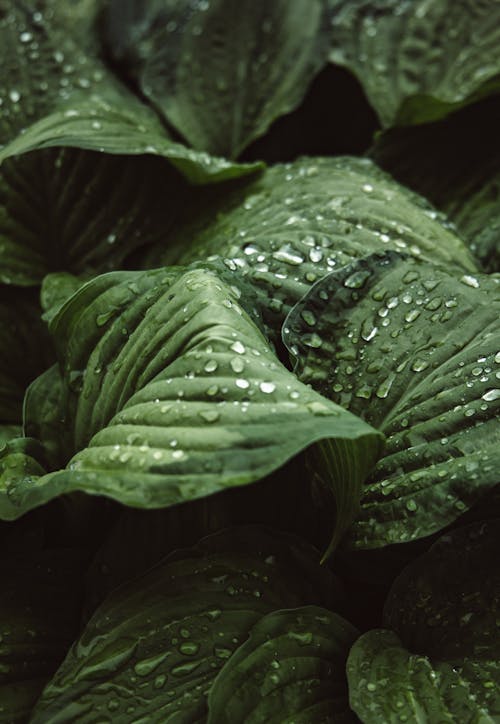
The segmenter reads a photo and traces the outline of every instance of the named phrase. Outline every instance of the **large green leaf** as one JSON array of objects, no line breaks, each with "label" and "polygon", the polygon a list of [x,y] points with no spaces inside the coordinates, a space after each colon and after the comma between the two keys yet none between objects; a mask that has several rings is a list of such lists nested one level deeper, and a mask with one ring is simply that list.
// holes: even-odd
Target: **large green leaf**
[{"label": "large green leaf", "polygon": [[498,130],[500,119],[500,103],[497,97],[460,112],[443,121],[410,129],[403,128],[390,130],[379,137],[371,151],[372,157],[399,180],[430,199],[453,220],[474,254],[486,271],[500,272],[500,145],[498,141]]},{"label": "large green leaf", "polygon": [[369,160],[350,157],[335,158],[311,158],[270,168],[253,183],[248,183],[231,192],[211,189],[195,220],[190,210],[186,212],[186,220],[166,242],[155,247],[146,258],[145,265],[151,266],[203,259],[213,255],[225,256],[227,266],[245,276],[257,290],[264,319],[276,334],[288,311],[306,292],[311,284],[333,269],[373,251],[394,249],[450,267],[472,271],[476,267],[465,245],[450,229],[445,220],[425,200],[398,184]]},{"label": "large green leaf", "polygon": [[500,717],[500,696],[498,686],[500,674],[500,649],[498,633],[500,580],[498,564],[499,519],[459,529],[443,537],[425,554],[407,567],[395,582],[385,606],[384,626],[395,630],[371,630],[357,641],[350,653],[347,667],[351,705],[364,723],[412,721],[433,721],[494,724]]},{"label": "large green leaf", "polygon": [[80,10],[87,21],[78,23],[58,0],[26,1],[18,4],[3,0],[0,6],[0,64],[4,70],[0,91],[2,112],[0,116],[0,162],[11,156],[50,146],[70,146],[108,153],[129,155],[150,154],[165,157],[192,181],[201,182],[239,176],[254,170],[256,165],[235,164],[189,149],[171,138],[154,111],[145,105],[115,77],[99,56],[93,36],[92,4],[84,14],[80,2]]},{"label": "large green leaf", "polygon": [[499,396],[500,329],[498,323],[500,300],[498,280],[482,275],[455,276],[438,267],[391,252],[372,255],[323,278],[292,311],[285,323],[284,341],[297,359],[295,370],[300,379],[384,432],[387,438],[385,450],[366,483],[362,498],[361,513],[352,529],[349,544],[361,548],[371,548],[418,539],[441,530],[482,498],[499,480],[500,453],[498,416]]},{"label": "large green leaf", "polygon": [[2,541],[3,554],[0,564],[0,573],[2,584],[0,590],[0,722],[26,722],[30,712],[46,683],[63,659],[78,630],[82,591],[82,581],[81,577],[82,557],[79,552],[68,549],[50,549],[40,550],[29,547],[22,551],[6,548],[6,542]]},{"label": "large green leaf", "polygon": [[218,671],[247,636],[251,627],[265,614],[279,608],[300,606],[315,602],[328,607],[335,606],[338,600],[336,582],[327,569],[318,565],[319,553],[296,538],[257,527],[242,527],[205,538],[196,548],[176,552],[145,574],[114,591],[97,610],[40,699],[33,722],[93,722],[97,716],[110,717],[121,722],[156,721],[201,722],[206,718],[206,696]]},{"label": "large green leaf", "polygon": [[[119,272],[101,275],[78,290],[51,322],[62,372],[62,392],[48,410],[44,405],[30,404],[30,396],[37,395],[37,384],[31,386],[26,405],[26,427],[47,434],[48,449],[42,454],[31,441],[22,441],[2,456],[3,515],[10,517],[73,489],[108,496],[132,506],[150,508],[172,505],[259,480],[314,443],[327,440],[330,469],[326,479],[339,510],[333,539],[349,524],[357,508],[360,485],[378,456],[382,436],[363,422],[301,383],[279,362],[264,337],[238,303],[239,291],[226,285],[212,271],[163,269],[146,272]],[[67,468],[36,478],[32,470],[54,449],[66,451]],[[20,457],[19,446],[24,445],[30,458]],[[60,430],[54,443],[52,431]],[[47,377],[40,382],[45,390]]]},{"label": "large green leaf", "polygon": [[31,293],[23,294],[18,290],[0,286],[0,423],[10,423],[18,425],[22,423],[22,406],[25,390],[29,383],[49,366],[55,357],[46,328],[41,319],[41,313],[35,297]]},{"label": "large green leaf", "polygon": [[418,123],[436,120],[461,107],[487,95],[497,93],[500,88],[500,60],[499,45],[500,9],[495,2],[478,3],[467,0],[414,0],[408,3],[397,0],[330,0],[331,9],[332,43],[331,60],[350,69],[360,80],[370,101],[384,126]]},{"label": "large green leaf", "polygon": [[0,170],[0,281],[21,285],[39,284],[46,273],[61,271],[79,273],[106,271],[118,267],[129,253],[137,247],[162,240],[175,219],[181,201],[188,204],[192,192],[179,173],[159,159],[148,156],[118,156],[74,149],[62,148],[41,151],[5,161]]},{"label": "large green leaf", "polygon": [[264,5],[247,0],[236,5],[230,0],[216,0],[194,3],[189,0],[158,0],[146,3],[129,0],[112,0],[109,6],[107,28],[108,42],[114,58],[123,64],[142,92],[194,148],[234,158],[254,139],[264,133],[275,118],[294,109],[301,101],[311,80],[328,60],[329,35],[325,0],[273,0]]},{"label": "large green leaf", "polygon": [[317,606],[271,612],[252,627],[248,638],[231,657],[217,676],[208,697],[209,713],[208,724],[240,724],[251,721],[273,724],[301,724],[337,722],[353,723],[357,719],[349,709],[345,665],[349,649],[359,635],[355,628],[340,616]]}]

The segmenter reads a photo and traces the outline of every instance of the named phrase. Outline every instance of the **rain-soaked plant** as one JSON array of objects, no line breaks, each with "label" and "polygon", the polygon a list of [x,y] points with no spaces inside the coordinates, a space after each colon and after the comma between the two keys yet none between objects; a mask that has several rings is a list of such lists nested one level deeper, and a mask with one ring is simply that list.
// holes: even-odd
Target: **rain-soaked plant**
[{"label": "rain-soaked plant", "polygon": [[493,0],[241,0],[0,0],[0,576],[0,722],[71,723],[293,724],[430,722],[493,723],[500,719],[499,569],[500,371],[500,5]]}]

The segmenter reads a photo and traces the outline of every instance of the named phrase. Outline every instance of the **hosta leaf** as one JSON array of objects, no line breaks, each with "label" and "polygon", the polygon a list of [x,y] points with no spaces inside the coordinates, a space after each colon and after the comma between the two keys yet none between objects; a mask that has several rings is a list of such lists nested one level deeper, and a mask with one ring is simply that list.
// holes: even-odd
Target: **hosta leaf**
[{"label": "hosta leaf", "polygon": [[392,252],[368,257],[325,277],[313,287],[309,294],[293,309],[285,323],[284,341],[297,358],[295,371],[302,380],[384,432],[388,440],[383,454],[366,483],[362,498],[361,513],[353,527],[349,544],[361,548],[370,548],[417,539],[435,533],[454,521],[498,482],[499,446],[498,414],[500,395],[498,380],[500,337],[498,318],[500,307],[498,280],[482,275],[455,276],[440,268]]},{"label": "hosta leaf", "polygon": [[350,157],[336,158],[312,158],[269,168],[259,179],[232,192],[212,190],[194,223],[191,211],[170,242],[159,245],[146,257],[145,265],[150,266],[203,259],[212,255],[225,256],[228,267],[244,275],[257,289],[264,318],[274,332],[280,329],[287,312],[306,292],[312,283],[328,272],[370,252],[389,248],[405,251],[411,255],[448,266],[474,270],[475,265],[463,242],[448,228],[445,221],[425,200],[398,184],[369,160]]},{"label": "hosta leaf", "polygon": [[380,136],[370,152],[376,161],[399,180],[430,199],[453,220],[474,254],[487,272],[500,271],[500,149],[498,142],[498,126],[500,119],[500,103],[496,97],[454,115],[447,120],[410,129],[393,129]]},{"label": "hosta leaf", "polygon": [[3,286],[0,291],[0,423],[12,423],[18,425],[22,422],[22,404],[25,390],[29,383],[52,363],[54,355],[46,329],[40,317],[41,312],[33,294],[22,294],[20,291]]},{"label": "hosta leaf", "polygon": [[[378,456],[382,437],[369,426],[300,383],[277,359],[263,336],[238,303],[239,292],[225,285],[212,271],[163,269],[143,273],[118,272],[100,276],[86,284],[66,303],[51,324],[63,377],[63,428],[60,436],[69,461],[67,469],[50,473],[36,480],[23,471],[24,462],[4,459],[4,485],[19,514],[62,493],[78,490],[107,496],[136,507],[163,507],[259,480],[314,443],[328,438],[332,470],[327,481],[342,513],[337,519],[335,537],[350,521],[357,506],[359,486]],[[48,443],[52,450],[53,407],[45,421],[43,406],[27,404],[27,411],[33,409],[34,419],[26,416],[27,430],[49,431]],[[29,393],[36,397],[36,384]]]},{"label": "hosta leaf", "polygon": [[251,628],[248,640],[240,646],[218,674],[208,698],[209,711],[208,724],[238,724],[249,721],[263,721],[275,724],[294,722],[300,724],[357,721],[349,708],[345,667],[348,651],[358,635],[356,629],[340,616],[317,606],[311,606],[290,610],[276,611],[265,616]]},{"label": "hosta leaf", "polygon": [[128,90],[101,61],[92,37],[93,25],[91,21],[78,25],[57,0],[28,1],[14,4],[3,0],[0,9],[0,60],[4,73],[0,89],[2,111],[0,118],[0,162],[12,156],[51,146],[68,146],[115,154],[133,155],[150,154],[165,157],[192,181],[200,182],[229,178],[253,171],[258,165],[238,165],[194,151],[172,140],[156,114]]},{"label": "hosta leaf", "polygon": [[265,614],[278,608],[300,606],[319,600],[323,606],[334,606],[337,600],[336,583],[329,571],[318,566],[318,552],[298,539],[258,527],[243,527],[205,538],[195,549],[178,551],[143,575],[115,590],[98,609],[40,699],[33,722],[91,722],[99,715],[130,722],[152,718],[162,721],[169,719],[186,722],[204,721],[206,714],[206,696],[218,671],[246,637],[251,627]]},{"label": "hosta leaf", "polygon": [[325,3],[321,0],[273,0],[265,5],[246,0],[236,6],[229,0],[193,3],[188,0],[139,3],[134,0],[114,0],[109,4],[107,31],[110,49],[116,60],[123,63],[143,93],[193,147],[234,158],[254,139],[264,133],[275,118],[294,109],[301,101],[310,82],[328,59],[329,37]]},{"label": "hosta leaf", "polygon": [[8,551],[7,555],[2,555],[0,570],[2,584],[0,592],[0,721],[5,722],[25,722],[44,686],[64,657],[78,630],[82,590],[81,571],[82,557],[79,552],[68,549],[54,549],[38,550],[28,549],[24,551]]},{"label": "hosta leaf", "polygon": [[500,55],[498,50],[500,9],[496,3],[476,3],[466,0],[455,2],[448,0],[401,2],[397,0],[331,0],[332,14],[332,43],[331,60],[350,69],[360,79],[369,100],[376,110],[384,126],[418,123],[436,120],[461,107],[485,96],[497,93],[500,87]]},{"label": "hosta leaf", "polygon": [[176,216],[179,205],[190,198],[190,189],[177,172],[158,159],[150,156],[117,156],[73,149],[63,148],[46,150],[6,161],[0,171],[0,281],[22,285],[39,284],[45,274],[60,271],[79,273],[105,271],[118,267],[129,253],[137,247],[162,240]]},{"label": "hosta leaf", "polygon": [[453,531],[440,539],[425,554],[409,565],[395,581],[385,606],[384,625],[395,631],[383,630],[368,632],[356,642],[349,656],[348,671],[351,705],[364,722],[400,722],[403,715],[409,720],[462,722],[471,724],[479,721],[492,724],[500,718],[500,697],[498,691],[500,652],[498,628],[500,582],[497,561],[499,539],[498,520],[478,523]]}]

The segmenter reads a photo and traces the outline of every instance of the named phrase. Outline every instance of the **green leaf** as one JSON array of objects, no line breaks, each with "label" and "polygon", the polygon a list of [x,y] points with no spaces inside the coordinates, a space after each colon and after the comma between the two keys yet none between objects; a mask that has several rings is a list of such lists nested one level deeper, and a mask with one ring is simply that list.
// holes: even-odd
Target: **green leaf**
[{"label": "green leaf", "polygon": [[403,183],[426,196],[454,222],[475,256],[487,272],[500,272],[500,246],[498,242],[500,231],[500,151],[498,144],[498,127],[500,120],[500,104],[497,97],[451,116],[447,120],[410,129],[393,129],[380,136],[370,153],[378,163]]},{"label": "green leaf", "polygon": [[115,590],[96,612],[42,696],[32,722],[91,722],[98,715],[129,722],[154,718],[165,722],[170,718],[185,722],[204,721],[206,714],[206,696],[218,671],[248,634],[251,627],[265,614],[278,608],[302,606],[316,601],[325,606],[335,606],[337,599],[336,583],[329,571],[318,565],[319,552],[299,539],[257,526],[238,528],[205,538],[195,548],[176,552],[145,574]]},{"label": "green leaf", "polygon": [[278,724],[295,722],[299,724],[338,722],[355,722],[356,718],[349,709],[345,665],[349,649],[359,634],[346,620],[336,614],[315,605],[296,609],[277,611],[266,615],[253,626],[247,639],[231,657],[219,673],[210,691],[208,701],[209,711],[208,724],[236,724],[249,721],[262,721]]},{"label": "green leaf", "polygon": [[36,299],[32,294],[24,294],[17,290],[2,286],[0,291],[0,422],[20,425],[22,421],[22,404],[25,390],[30,382],[53,362],[54,354],[45,326],[41,320],[40,313]]},{"label": "green leaf", "polygon": [[2,112],[0,119],[0,163],[9,157],[50,146],[69,146],[108,153],[129,155],[152,154],[166,158],[188,178],[195,182],[217,181],[253,172],[260,164],[236,164],[192,150],[172,140],[156,114],[123,85],[101,61],[95,39],[92,19],[78,25],[58,0],[45,0],[37,4],[30,2],[13,4],[3,0],[0,17],[0,64],[6,70],[0,89]]},{"label": "green leaf", "polygon": [[199,212],[194,222],[191,210],[186,210],[185,221],[166,242],[153,248],[144,261],[146,267],[203,259],[215,255],[225,257],[228,268],[243,274],[256,290],[263,316],[275,338],[289,310],[307,291],[313,283],[330,271],[370,252],[388,249],[401,250],[417,257],[453,268],[474,271],[476,266],[464,244],[450,229],[445,219],[423,199],[397,183],[369,160],[350,157],[312,158],[272,167],[256,180],[233,191],[213,189],[199,205]]},{"label": "green leaf", "polygon": [[175,169],[169,168],[162,160],[148,156],[117,156],[74,149],[63,148],[41,151],[5,161],[0,170],[0,281],[20,285],[39,284],[44,276],[51,272],[67,272],[85,274],[111,270],[120,266],[127,255],[137,247],[160,241],[175,219],[180,204],[190,201],[191,189]]},{"label": "green leaf", "polygon": [[113,0],[109,5],[107,28],[108,43],[115,60],[122,63],[141,91],[194,148],[234,158],[253,140],[264,133],[275,119],[298,106],[314,76],[328,62],[329,36],[325,2],[321,0],[274,0],[264,6],[248,0],[235,6],[230,0],[214,0],[195,4],[188,1],[141,3]]},{"label": "green leaf", "polygon": [[498,465],[500,461],[498,414],[500,396],[498,377],[500,338],[498,324],[500,305],[498,280],[483,275],[458,277],[438,267],[391,252],[369,256],[323,278],[295,308],[284,324],[284,341],[297,360],[295,370],[300,379],[382,431],[387,439],[384,453],[366,482],[361,501],[361,513],[350,532],[348,544],[358,548],[371,548],[418,539],[440,531],[478,501],[498,482]]},{"label": "green leaf", "polygon": [[331,0],[332,48],[330,57],[333,62],[345,66],[355,74],[362,84],[368,99],[377,112],[384,127],[420,123],[436,120],[461,107],[498,92],[500,88],[500,56],[498,52],[498,28],[500,24],[500,10],[495,3],[482,4],[439,0],[430,3],[426,0],[402,3],[397,0]]},{"label": "green leaf", "polygon": [[[18,506],[19,514],[60,494],[77,490],[108,496],[133,507],[154,508],[172,505],[259,480],[314,443],[328,438],[335,466],[327,481],[343,515],[337,518],[335,536],[349,524],[361,483],[378,456],[382,436],[369,426],[304,385],[279,363],[271,347],[238,303],[239,291],[226,285],[212,271],[161,269],[143,273],[118,272],[100,276],[83,286],[63,307],[51,324],[63,377],[63,391],[45,417],[44,407],[36,402],[46,389],[47,377],[31,387],[26,410],[34,412],[34,422],[26,415],[26,428],[48,436],[47,456],[62,443],[66,452],[67,469],[49,473],[37,480],[24,472],[22,458],[9,459],[5,453],[3,484],[11,503]],[[65,430],[54,442],[52,430],[57,430],[61,419]]]},{"label": "green leaf", "polygon": [[[429,660],[425,657],[410,653],[403,647],[399,638],[394,632],[385,630],[372,630],[362,635],[354,645],[350,652],[347,664],[349,687],[350,705],[364,724],[378,724],[382,721],[388,724],[398,724],[402,721],[417,722],[426,722],[437,721],[451,724],[457,720],[453,718],[442,697],[440,690],[441,683]],[[485,724],[491,720],[481,720]]]},{"label": "green leaf", "polygon": [[[81,571],[82,557],[79,552],[69,549],[55,549],[35,550],[28,548],[24,551],[8,550],[8,554],[1,557],[0,572],[2,583],[0,595],[0,718],[2,722],[25,722],[46,683],[60,664],[78,631],[82,589]],[[5,540],[2,547],[5,553]]]},{"label": "green leaf", "polygon": [[498,520],[477,523],[454,531],[444,536],[423,555],[405,569],[393,585],[384,609],[384,625],[396,631],[370,631],[357,641],[350,653],[347,667],[351,705],[363,722],[400,722],[403,715],[410,721],[440,721],[493,724],[500,717],[500,697],[498,690],[500,651],[498,635],[498,614],[500,582],[497,560],[499,539]]}]

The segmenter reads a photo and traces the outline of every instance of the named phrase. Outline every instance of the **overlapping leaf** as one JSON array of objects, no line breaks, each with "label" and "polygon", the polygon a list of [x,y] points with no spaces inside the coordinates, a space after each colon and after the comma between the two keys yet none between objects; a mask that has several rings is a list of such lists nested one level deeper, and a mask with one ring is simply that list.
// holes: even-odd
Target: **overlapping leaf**
[{"label": "overlapping leaf", "polygon": [[68,146],[115,154],[133,155],[150,154],[165,157],[190,179],[197,182],[229,178],[251,172],[256,166],[236,164],[194,151],[172,140],[154,111],[143,103],[119,81],[99,57],[93,34],[92,15],[79,26],[57,0],[44,0],[37,4],[30,0],[14,4],[3,0],[0,10],[0,63],[4,71],[0,91],[2,112],[0,116],[0,160],[29,151],[52,146]]},{"label": "overlapping leaf", "polygon": [[[65,492],[79,490],[111,497],[131,506],[152,508],[172,505],[259,480],[314,443],[327,439],[331,470],[327,481],[343,515],[337,516],[334,540],[349,523],[357,507],[360,485],[378,456],[382,437],[368,425],[304,385],[279,363],[266,340],[238,303],[240,292],[227,286],[212,271],[161,269],[145,273],[119,272],[104,275],[83,286],[63,307],[51,324],[62,372],[62,391],[56,393],[53,406],[36,404],[38,382],[31,387],[26,403],[26,425],[31,434],[38,434],[47,445],[43,455],[52,460],[65,451],[68,468],[36,478],[38,454],[34,441],[24,440],[4,452],[2,459],[3,515],[10,518]],[[41,379],[42,397],[47,394],[47,384],[57,387],[52,371]]]},{"label": "overlapping leaf", "polygon": [[234,158],[254,139],[264,133],[275,118],[294,109],[301,101],[313,77],[328,60],[329,36],[325,3],[321,0],[273,0],[264,5],[246,0],[235,5],[229,0],[157,2],[149,3],[117,0],[110,3],[108,15],[108,36],[110,49],[117,60],[123,63],[143,93],[194,148]]},{"label": "overlapping leaf", "polygon": [[263,721],[275,724],[292,721],[298,724],[337,722],[355,722],[356,718],[349,708],[345,667],[348,650],[358,636],[356,629],[340,616],[317,606],[311,606],[296,609],[276,611],[265,616],[253,626],[247,639],[231,657],[217,676],[209,694],[209,711],[208,724],[232,724],[249,721]]},{"label": "overlapping leaf", "polygon": [[177,229],[173,238],[157,246],[145,259],[145,266],[191,261],[216,255],[225,257],[227,266],[245,276],[257,290],[264,319],[276,336],[287,313],[315,281],[328,272],[370,252],[393,248],[436,263],[467,270],[475,270],[475,264],[464,244],[450,229],[443,217],[423,199],[397,183],[369,160],[350,157],[337,158],[312,158],[270,168],[258,180],[230,193],[213,190],[194,222],[189,211],[184,225]]},{"label": "overlapping leaf", "polygon": [[418,123],[440,119],[454,110],[488,95],[497,93],[500,87],[500,10],[497,3],[479,3],[468,0],[453,1],[447,0],[401,2],[397,0],[330,0],[332,16],[332,43],[331,60],[350,69],[359,78],[371,103],[376,110],[384,126]]},{"label": "overlapping leaf", "polygon": [[292,311],[285,323],[284,341],[297,359],[295,370],[299,378],[383,431],[387,438],[385,450],[366,483],[362,498],[361,513],[351,531],[350,544],[360,548],[370,548],[417,539],[436,532],[455,520],[499,482],[499,407],[500,291],[497,280],[484,275],[458,277],[441,269],[392,252],[362,259],[322,279]]},{"label": "overlapping leaf", "polygon": [[497,561],[499,539],[497,519],[459,529],[443,537],[423,556],[408,566],[394,584],[385,607],[384,624],[389,630],[374,630],[363,635],[354,645],[348,659],[348,674],[351,705],[364,723],[412,721],[481,722],[494,724],[500,716],[500,696],[498,690],[500,651],[498,633],[499,598],[500,584]]},{"label": "overlapping leaf", "polygon": [[207,694],[217,673],[247,636],[251,627],[268,612],[285,607],[301,606],[315,601],[325,606],[335,606],[341,600],[335,579],[328,570],[318,565],[319,553],[298,539],[258,527],[243,527],[205,538],[196,548],[176,552],[148,572],[113,592],[96,612],[42,696],[32,721],[91,722],[98,714],[129,722],[154,718],[165,721],[169,718],[192,722],[205,720]]}]

